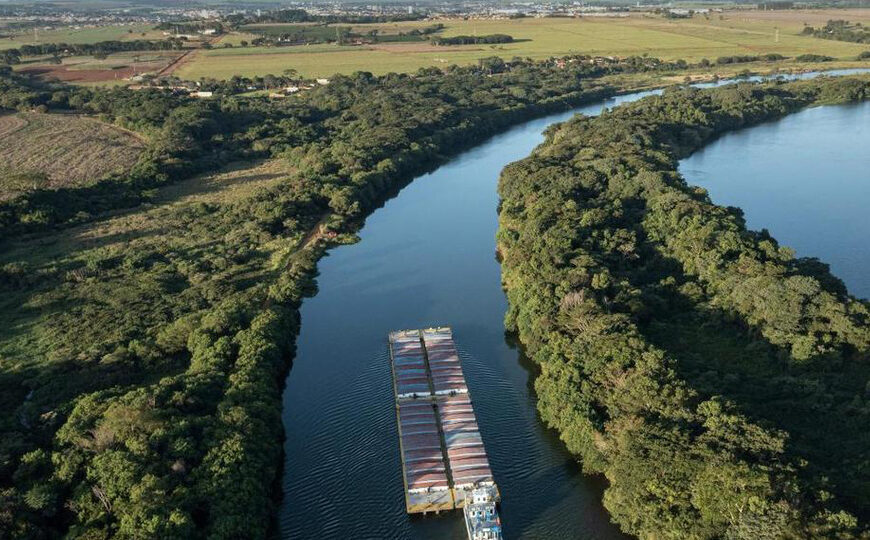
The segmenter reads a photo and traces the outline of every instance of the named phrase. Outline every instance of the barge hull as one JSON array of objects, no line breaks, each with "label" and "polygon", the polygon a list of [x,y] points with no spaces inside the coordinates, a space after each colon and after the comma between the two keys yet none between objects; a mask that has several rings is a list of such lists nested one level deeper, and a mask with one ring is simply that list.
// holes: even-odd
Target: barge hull
[{"label": "barge hull", "polygon": [[463,508],[468,491],[483,486],[492,486],[497,493],[458,353],[453,342],[451,328],[441,328],[390,332],[389,337],[391,367],[406,506],[408,514],[435,512]]}]

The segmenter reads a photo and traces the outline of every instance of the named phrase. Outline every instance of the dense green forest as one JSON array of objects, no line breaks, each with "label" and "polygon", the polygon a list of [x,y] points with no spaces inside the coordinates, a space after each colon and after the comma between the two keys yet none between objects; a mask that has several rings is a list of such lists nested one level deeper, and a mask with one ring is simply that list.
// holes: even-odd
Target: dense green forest
[{"label": "dense green forest", "polygon": [[[597,81],[602,74],[649,69],[649,58],[599,65],[584,58],[561,68],[556,62],[502,61],[496,58],[477,67],[423,70],[413,75],[343,75],[293,101],[226,95],[202,101],[157,90],[94,89],[46,85],[5,70],[0,72],[0,108],[17,110],[75,110],[145,135],[149,144],[136,166],[85,189],[34,190],[0,205],[0,471],[0,530],[14,538],[77,537],[217,538],[264,537],[269,527],[281,450],[281,389],[293,352],[300,301],[315,291],[316,262],[324,251],[323,236],[349,242],[364,216],[415,174],[515,122],[614,94],[616,89]],[[253,158],[281,162],[286,169],[278,179],[231,196],[221,191],[210,193],[195,174]],[[310,237],[320,223],[327,234]]]},{"label": "dense green forest", "polygon": [[605,506],[624,530],[644,538],[855,538],[870,535],[870,365],[870,312],[817,260],[797,258],[765,232],[747,231],[740,209],[715,206],[703,189],[688,185],[677,171],[677,161],[724,132],[774,119],[807,106],[870,98],[868,78],[758,85],[742,84],[711,90],[681,88],[590,118],[580,117],[548,131],[547,140],[530,157],[506,168],[500,182],[500,224],[498,242],[509,309],[505,319],[541,370],[536,383],[540,412],[589,472],[606,475]]}]

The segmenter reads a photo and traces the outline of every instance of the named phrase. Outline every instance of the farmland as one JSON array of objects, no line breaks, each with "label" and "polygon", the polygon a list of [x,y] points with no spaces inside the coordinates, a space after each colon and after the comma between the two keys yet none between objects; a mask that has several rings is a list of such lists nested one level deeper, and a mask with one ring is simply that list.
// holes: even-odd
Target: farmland
[{"label": "farmland", "polygon": [[[857,44],[823,40],[800,34],[805,24],[818,24],[832,18],[845,18],[857,22],[870,22],[870,10],[820,10],[771,12],[735,11],[683,20],[669,20],[656,16],[635,15],[625,18],[534,18],[507,20],[445,20],[442,36],[504,34],[512,35],[518,41],[508,44],[434,47],[426,43],[389,43],[354,46],[324,45],[285,47],[251,47],[197,52],[194,61],[188,63],[176,73],[191,80],[203,77],[227,78],[237,74],[250,76],[281,72],[289,67],[306,76],[320,76],[364,70],[377,74],[392,72],[411,72],[423,67],[443,67],[450,64],[468,65],[484,57],[496,55],[506,59],[516,56],[539,59],[557,55],[578,54],[626,56],[639,55],[695,61],[705,58],[714,59],[721,56],[775,53],[791,57],[808,53],[827,55],[842,60],[851,60],[868,47]],[[353,26],[354,32],[365,33],[368,27],[387,34],[421,27],[421,22]]]},{"label": "farmland", "polygon": [[130,77],[139,73],[161,71],[184,53],[180,51],[144,51],[142,52],[121,52],[112,54],[103,60],[89,56],[76,56],[63,58],[61,64],[47,63],[37,60],[27,64],[16,66],[17,70],[63,81],[80,84],[85,83],[98,83],[121,82]]},{"label": "farmland", "polygon": [[[625,17],[542,18],[417,21],[369,24],[251,24],[214,39],[210,50],[196,49],[186,56],[183,63],[173,67],[172,74],[189,79],[228,79],[235,75],[256,76],[281,73],[292,68],[305,77],[328,77],[334,74],[367,71],[377,74],[392,72],[413,72],[421,68],[473,64],[483,57],[498,56],[506,60],[515,57],[538,59],[574,54],[609,56],[650,56],[670,60],[682,59],[692,62],[724,56],[778,54],[791,58],[808,53],[834,57],[842,67],[869,48],[865,45],[821,39],[801,34],[806,25],[822,26],[828,19],[846,19],[855,23],[870,24],[870,10],[846,10],[757,11],[741,10],[696,15],[689,19],[667,19],[659,15],[637,13]],[[90,57],[65,57],[61,65],[51,64],[48,59],[29,58],[15,69],[35,72],[45,77],[81,84],[119,84],[137,73],[158,73],[171,64],[178,54],[167,51],[155,54],[116,53],[101,61]],[[0,49],[38,42],[82,43],[116,39],[163,39],[162,33],[146,25],[118,26],[41,31],[36,42],[34,35],[22,34],[0,39]],[[429,42],[427,35],[406,36],[412,31],[420,32],[439,23],[445,28],[435,35],[442,37],[506,34],[515,38],[512,44],[437,46]],[[299,40],[335,40],[340,29],[365,38],[354,44],[316,43],[287,46],[240,46],[261,37],[294,36]],[[780,67],[799,69],[805,67],[791,62]],[[376,33],[380,42],[369,42]]]},{"label": "farmland", "polygon": [[[30,189],[90,185],[110,173],[125,169],[135,163],[144,145],[137,137],[125,131],[92,119],[72,115],[25,113],[0,116],[0,153],[5,157],[0,172],[0,200],[7,199]],[[80,148],[87,148],[88,152],[81,152]]]},{"label": "farmland", "polygon": [[92,43],[102,41],[136,39],[159,39],[163,37],[162,32],[153,30],[153,25],[141,24],[134,25],[119,25],[92,27],[74,27],[58,29],[21,32],[12,33],[0,32],[8,37],[0,38],[0,50],[13,48],[17,48],[23,45],[32,45],[42,43],[67,43],[71,44]]}]

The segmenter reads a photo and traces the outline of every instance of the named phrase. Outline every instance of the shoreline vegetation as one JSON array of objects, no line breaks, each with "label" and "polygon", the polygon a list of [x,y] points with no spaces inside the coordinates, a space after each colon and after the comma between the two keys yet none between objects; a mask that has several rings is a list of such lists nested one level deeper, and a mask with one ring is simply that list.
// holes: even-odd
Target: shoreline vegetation
[{"label": "shoreline vegetation", "polygon": [[[141,134],[148,142],[135,166],[84,189],[35,190],[0,205],[0,236],[5,248],[0,256],[0,393],[4,415],[0,420],[0,524],[14,536],[142,536],[166,538],[218,538],[263,537],[269,533],[282,448],[281,391],[291,362],[302,299],[316,293],[316,263],[329,246],[353,241],[366,216],[418,173],[520,121],[615,95],[620,89],[601,78],[648,72],[670,64],[629,58],[602,65],[587,60],[505,61],[494,57],[474,66],[375,77],[367,73],[339,77],[291,102],[229,94],[205,101],[154,90],[94,89],[46,84],[8,71],[0,73],[0,107],[23,110],[38,108],[87,114]],[[211,177],[197,177],[229,162],[264,158],[283,163],[277,174],[254,171],[227,175],[225,189]],[[166,194],[182,181],[195,197],[171,197]],[[802,88],[836,91],[836,83],[820,82]],[[228,187],[247,178],[259,183],[250,189]],[[629,531],[638,526],[618,510],[614,512]],[[830,519],[850,523],[850,515],[836,511]],[[794,108],[812,103],[797,98],[786,102]],[[691,524],[674,521],[675,530],[686,530]]]},{"label": "shoreline vegetation", "polygon": [[796,258],[765,232],[748,232],[739,210],[713,205],[703,189],[687,185],[677,171],[677,161],[725,132],[772,120],[808,106],[859,101],[870,97],[870,81],[865,77],[756,85],[735,85],[710,90],[678,89],[609,111],[596,118],[577,118],[548,130],[547,140],[528,158],[507,167],[501,176],[498,244],[509,305],[506,321],[541,371],[535,384],[542,419],[557,431],[588,473],[603,473],[608,481],[604,505],[625,531],[638,536],[756,538],[819,537],[855,538],[867,533],[868,473],[864,464],[868,446],[867,357],[870,340],[867,304],[848,295],[842,283],[819,261]]}]

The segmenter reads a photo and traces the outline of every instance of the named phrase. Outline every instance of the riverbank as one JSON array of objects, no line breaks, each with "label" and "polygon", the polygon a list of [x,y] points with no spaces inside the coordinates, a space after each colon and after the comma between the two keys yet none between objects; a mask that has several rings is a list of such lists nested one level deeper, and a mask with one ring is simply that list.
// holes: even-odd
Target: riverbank
[{"label": "riverbank", "polygon": [[[85,108],[91,99],[108,108],[118,98],[127,106],[140,101],[172,118],[160,134],[185,142],[184,150],[196,157],[195,148],[245,153],[245,146],[228,148],[221,142],[253,140],[255,156],[270,151],[288,162],[289,174],[276,182],[263,179],[262,189],[237,190],[229,197],[148,205],[113,215],[74,215],[74,224],[50,218],[49,202],[88,206],[87,193],[45,193],[43,198],[18,199],[4,211],[10,248],[1,273],[7,328],[0,345],[6,366],[1,381],[11,414],[4,426],[11,461],[0,480],[9,491],[15,529],[60,533],[67,530],[194,537],[266,536],[275,498],[273,486],[281,456],[281,390],[294,348],[301,300],[317,291],[313,279],[327,241],[304,242],[320,221],[322,237],[331,242],[352,240],[352,232],[383,198],[427,166],[533,114],[568,108],[573,103],[609,95],[613,90],[581,77],[553,84],[562,74],[543,64],[530,64],[495,79],[475,69],[380,81],[364,74],[336,81],[308,95],[309,110],[256,100],[237,103],[243,110],[219,110],[210,103],[154,93],[79,92]],[[107,188],[150,191],[166,183],[159,159]],[[14,77],[5,102],[21,104],[47,99],[46,95],[16,87]],[[225,131],[258,116],[255,133]],[[36,235],[25,238],[12,235],[16,218]],[[35,508],[25,496],[34,488],[45,494]],[[351,115],[371,124],[364,137]],[[524,91],[517,95],[504,91],[508,85]],[[176,154],[172,166],[189,165]],[[108,436],[92,444],[95,431]],[[75,497],[75,511],[62,510]]]}]

